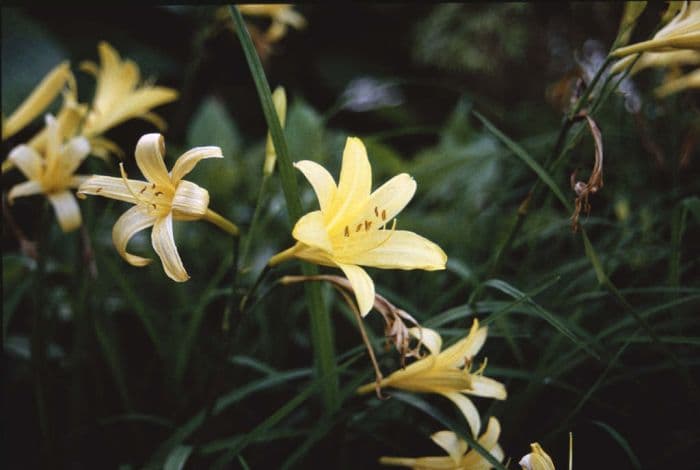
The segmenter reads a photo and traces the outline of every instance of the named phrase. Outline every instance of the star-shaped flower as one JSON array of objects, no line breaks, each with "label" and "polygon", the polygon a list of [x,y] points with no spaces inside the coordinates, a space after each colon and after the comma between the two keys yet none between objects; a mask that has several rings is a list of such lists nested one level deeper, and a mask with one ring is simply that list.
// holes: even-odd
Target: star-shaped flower
[{"label": "star-shaped flower", "polygon": [[416,182],[406,173],[398,174],[372,193],[370,189],[372,182],[371,169],[365,147],[360,139],[350,137],[346,142],[338,185],[328,171],[320,165],[308,160],[296,162],[294,166],[302,172],[314,189],[321,209],[306,214],[297,221],[292,233],[297,242],[294,246],[274,256],[269,264],[273,266],[287,259],[294,257],[322,265],[340,268],[352,285],[360,311],[363,316],[371,310],[375,297],[374,283],[362,266],[390,269],[413,269],[436,270],[444,269],[447,257],[443,250],[436,244],[410,231],[395,230],[396,222],[394,218],[412,198],[416,189]]}]

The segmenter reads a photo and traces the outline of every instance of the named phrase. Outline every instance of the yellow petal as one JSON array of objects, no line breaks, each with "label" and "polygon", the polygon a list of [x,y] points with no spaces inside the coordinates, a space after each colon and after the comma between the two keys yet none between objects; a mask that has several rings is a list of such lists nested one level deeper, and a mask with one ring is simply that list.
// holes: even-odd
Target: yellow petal
[{"label": "yellow petal", "polygon": [[473,436],[477,436],[481,427],[481,423],[479,413],[471,400],[459,392],[447,392],[441,394],[451,400],[460,410],[468,423]]},{"label": "yellow petal", "polygon": [[83,137],[75,137],[64,145],[59,164],[61,168],[61,175],[66,178],[69,178],[77,169],[90,152],[90,145],[87,139]]},{"label": "yellow petal", "polygon": [[158,130],[162,132],[167,129],[167,124],[165,120],[157,114],[153,112],[147,112],[133,117],[137,117],[153,124]]},{"label": "yellow petal", "polygon": [[190,150],[181,155],[177,160],[174,165],[171,172],[171,181],[176,184],[187,174],[191,171],[200,160],[210,158],[223,158],[221,147],[211,146],[207,146],[205,147],[197,147]]},{"label": "yellow petal", "polygon": [[434,330],[423,327],[414,327],[409,329],[409,333],[417,339],[419,339],[422,343],[430,352],[432,354],[436,356],[440,353],[442,345],[442,337]]},{"label": "yellow petal", "polygon": [[524,470],[555,470],[555,467],[551,458],[538,443],[532,443],[531,448],[532,452],[523,457],[519,463]]},{"label": "yellow petal", "polygon": [[172,223],[172,214],[170,212],[164,217],[159,218],[155,223],[151,236],[153,248],[159,256],[166,274],[172,279],[177,282],[182,282],[186,281],[190,278],[183,265],[175,244]]},{"label": "yellow petal", "polygon": [[325,168],[313,161],[305,160],[303,161],[295,162],[294,166],[302,172],[311,185],[315,192],[322,212],[328,211],[337,191],[337,187],[333,178]]},{"label": "yellow petal", "polygon": [[42,172],[42,166],[44,162],[43,158],[32,148],[26,145],[20,145],[13,148],[8,157],[9,160],[13,162],[28,179],[38,180]]},{"label": "yellow petal", "polygon": [[128,253],[126,249],[130,239],[138,232],[154,225],[156,220],[156,215],[150,215],[140,206],[136,206],[131,208],[121,215],[115,224],[112,231],[112,239],[115,247],[120,255],[124,259],[130,264],[134,266],[144,266],[150,263],[151,259],[145,258]]},{"label": "yellow petal", "polygon": [[[503,452],[497,442],[500,432],[500,424],[496,418],[492,417],[489,420],[486,431],[478,440],[479,444],[490,452],[489,453],[500,461],[503,459]],[[461,463],[463,468],[478,468],[489,469],[493,467],[476,451],[470,451],[464,458]]]},{"label": "yellow petal", "polygon": [[346,264],[338,264],[338,266],[343,272],[352,286],[358,305],[360,313],[363,317],[367,315],[372,308],[375,298],[375,290],[374,283],[365,270],[358,266]]},{"label": "yellow petal", "polygon": [[[64,97],[64,102],[56,118],[63,135],[63,136],[68,137],[74,136],[77,132],[78,128],[87,109],[85,105],[79,104],[67,93]],[[47,133],[47,129],[45,126],[41,131],[36,134],[27,144],[40,153],[44,152],[46,148]]]},{"label": "yellow petal", "polygon": [[188,181],[180,181],[175,192],[172,202],[172,209],[179,220],[195,220],[201,218],[206,213],[209,202],[209,194],[207,190],[195,184]]},{"label": "yellow petal", "polygon": [[8,194],[8,201],[11,205],[13,203],[15,198],[29,196],[37,194],[43,193],[43,189],[40,183],[34,180],[30,180],[16,185],[12,187]]},{"label": "yellow petal", "polygon": [[65,190],[47,195],[53,207],[60,226],[65,233],[76,229],[80,226],[82,222],[80,210],[77,201],[71,192]]},{"label": "yellow petal", "polygon": [[293,248],[294,254],[293,256],[299,259],[305,260],[320,265],[333,267],[338,266],[331,258],[328,252],[319,249],[315,247],[312,247],[300,242],[298,242]]},{"label": "yellow petal", "polygon": [[68,187],[73,188],[78,188],[90,178],[90,176],[84,175],[72,175],[69,180]]},{"label": "yellow petal", "polygon": [[141,137],[137,143],[135,152],[136,162],[140,170],[147,180],[165,187],[171,187],[171,181],[164,162],[165,144],[162,134],[152,133]]},{"label": "yellow petal", "polygon": [[104,114],[96,115],[94,122],[88,122],[86,133],[91,136],[101,133],[131,118],[142,117],[152,108],[172,101],[178,98],[178,94],[175,90],[165,87],[145,87],[133,91],[129,90],[118,92],[120,100],[114,103]]},{"label": "yellow petal", "polygon": [[[84,183],[80,185],[78,192],[79,197],[86,195],[95,195],[123,201],[134,204],[138,203],[126,187],[122,178],[95,175],[87,179]],[[131,186],[135,188],[143,186],[144,182],[136,180],[127,180]]]},{"label": "yellow petal", "polygon": [[463,365],[465,358],[473,358],[481,348],[485,342],[488,331],[488,327],[479,328],[479,323],[477,319],[474,319],[472,326],[468,335],[464,338],[443,351],[438,360],[442,367],[459,367]]},{"label": "yellow petal", "polygon": [[434,270],[444,269],[447,257],[443,250],[436,244],[419,235],[409,231],[396,230],[392,232],[388,230],[376,230],[355,238],[355,243],[347,243],[342,250],[337,253],[340,261],[366,266],[389,269],[398,269],[409,270],[413,269]]},{"label": "yellow petal", "polygon": [[328,253],[332,253],[333,249],[331,242],[325,227],[321,211],[313,211],[303,216],[298,220],[293,229],[292,236],[297,240],[307,245],[324,251]]},{"label": "yellow petal", "polygon": [[457,436],[454,432],[448,431],[440,431],[431,435],[431,439],[438,445],[447,452],[455,463],[455,465],[459,465],[462,457],[467,450],[467,446],[466,442]]},{"label": "yellow petal", "polygon": [[479,444],[480,444],[486,449],[490,450],[497,445],[497,443],[501,430],[499,421],[496,418],[492,417],[489,419],[486,431],[478,440]]},{"label": "yellow petal", "polygon": [[505,400],[507,397],[507,392],[505,386],[501,383],[491,378],[481,375],[471,374],[471,388],[463,391],[466,393],[477,396]]},{"label": "yellow petal", "polygon": [[655,95],[661,98],[684,90],[694,88],[700,88],[700,68],[694,71],[673,80],[670,80],[654,90]]},{"label": "yellow petal", "polygon": [[377,225],[383,225],[395,217],[410,201],[415,193],[417,185],[414,179],[406,173],[402,173],[393,177],[371,194],[366,212],[368,220],[377,219]]},{"label": "yellow petal", "polygon": [[63,137],[60,131],[60,125],[53,115],[47,114],[45,117],[47,132],[47,141],[45,153],[45,159],[48,167],[52,167],[58,161]]},{"label": "yellow petal", "polygon": [[364,144],[359,138],[349,137],[344,150],[337,192],[330,209],[331,219],[326,222],[330,233],[338,226],[342,227],[345,223],[344,219],[350,218],[364,209],[369,197],[371,188],[371,169]]},{"label": "yellow petal", "polygon": [[92,137],[89,139],[91,146],[91,153],[96,156],[108,162],[110,154],[114,155],[122,161],[124,157],[124,152],[117,144],[110,140],[103,137]]},{"label": "yellow petal", "polygon": [[25,100],[2,124],[2,140],[6,140],[23,128],[36,117],[43,112],[46,107],[51,103],[61,90],[71,74],[68,62],[63,62],[50,71]]}]

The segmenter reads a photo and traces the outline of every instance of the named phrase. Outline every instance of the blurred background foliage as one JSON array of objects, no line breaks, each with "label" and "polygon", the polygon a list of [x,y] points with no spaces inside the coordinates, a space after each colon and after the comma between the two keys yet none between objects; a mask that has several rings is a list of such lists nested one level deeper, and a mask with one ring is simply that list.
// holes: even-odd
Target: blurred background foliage
[{"label": "blurred background foliage", "polygon": [[[569,432],[573,431],[576,468],[690,468],[699,464],[698,395],[700,328],[700,223],[697,93],[687,92],[657,101],[650,92],[664,74],[657,70],[635,76],[625,94],[613,93],[595,114],[605,145],[605,187],[591,199],[593,210],[583,223],[607,275],[678,360],[674,364],[599,281],[579,235],[571,233],[569,213],[549,194],[532,202],[531,213],[496,273],[493,261],[537,176],[470,114],[476,108],[543,164],[552,150],[575,78],[589,73],[595,49],[605,54],[617,34],[622,3],[301,5],[295,8],[307,19],[306,29],[291,32],[262,57],[271,85],[285,85],[289,99],[286,133],[292,158],[317,160],[337,176],[345,137],[356,134],[365,141],[374,171],[374,187],[400,171],[413,175],[419,190],[398,223],[439,243],[449,255],[448,270],[436,273],[372,271],[379,292],[449,339],[464,334],[475,314],[490,326],[487,374],[507,383],[509,398],[503,402],[476,399],[481,414],[498,416],[503,428],[500,442],[513,466],[533,441],[541,442],[563,469]],[[204,468],[233,449],[227,468],[372,468],[380,455],[438,455],[427,437],[443,425],[402,401],[353,396],[354,387],[373,378],[354,320],[332,289],[323,288],[335,330],[339,364],[355,358],[341,373],[341,391],[347,396],[338,415],[324,416],[315,394],[266,427],[258,425],[313,384],[308,315],[300,286],[279,287],[270,282],[283,274],[298,274],[297,262],[278,268],[261,290],[266,294],[244,320],[229,351],[220,325],[231,282],[232,241],[204,223],[175,224],[175,240],[192,280],[178,285],[163,275],[159,262],[140,270],[123,263],[112,246],[111,229],[124,204],[95,198],[80,202],[99,276],[90,278],[79,234],[62,234],[40,198],[22,198],[11,207],[13,219],[30,240],[46,238],[45,276],[37,285],[35,261],[23,254],[8,223],[3,223],[4,468],[102,468]],[[169,162],[194,145],[219,145],[226,159],[200,163],[189,179],[209,189],[212,208],[246,229],[252,217],[261,179],[266,126],[247,65],[233,29],[216,16],[217,7],[54,7],[2,8],[2,111],[6,117],[49,69],[62,60],[95,60],[97,41],[105,40],[140,65],[143,75],[182,92],[179,100],[158,110],[170,125],[165,135]],[[262,229],[250,242],[250,258],[242,260],[241,290],[248,288],[270,256],[292,243],[283,196],[275,181],[262,209]],[[584,134],[552,176],[570,200],[569,175],[578,168],[586,175],[593,163],[593,140]],[[107,134],[127,150],[127,171],[135,171],[132,148],[141,134],[154,131],[146,122],[130,121]],[[38,371],[31,361],[36,309],[46,314],[47,361]],[[633,33],[633,39],[646,38],[654,31],[665,5],[649,5]],[[43,440],[34,398],[38,381],[46,391],[48,438]],[[79,95],[84,102],[92,96],[93,78],[77,71]],[[91,160],[85,172],[117,175],[117,165]],[[133,252],[152,253],[147,234],[139,234],[130,245]],[[365,320],[379,347],[383,325],[374,313]],[[395,353],[378,353],[385,374],[399,366]],[[305,209],[315,209],[315,197],[300,177]],[[4,143],[3,154],[32,134],[34,127]],[[456,417],[450,405],[427,395],[431,407]],[[18,172],[3,175],[4,189],[22,180]],[[213,416],[202,423],[204,409],[216,399]],[[254,18],[250,25],[264,29],[267,20]],[[574,342],[553,324],[573,333]]]}]

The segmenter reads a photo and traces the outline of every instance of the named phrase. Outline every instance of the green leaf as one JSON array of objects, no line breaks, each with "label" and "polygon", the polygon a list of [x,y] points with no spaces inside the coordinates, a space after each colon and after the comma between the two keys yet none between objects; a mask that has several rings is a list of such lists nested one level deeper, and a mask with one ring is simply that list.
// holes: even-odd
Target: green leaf
[{"label": "green leaf", "polygon": [[163,466],[163,470],[180,470],[184,469],[187,461],[193,450],[193,446],[178,446],[169,454]]},{"label": "green leaf", "polygon": [[641,463],[633,451],[631,447],[627,441],[622,435],[609,425],[603,422],[599,421],[591,421],[595,424],[599,426],[609,433],[612,438],[616,441],[629,457],[632,464],[635,469],[641,469],[642,467]]}]

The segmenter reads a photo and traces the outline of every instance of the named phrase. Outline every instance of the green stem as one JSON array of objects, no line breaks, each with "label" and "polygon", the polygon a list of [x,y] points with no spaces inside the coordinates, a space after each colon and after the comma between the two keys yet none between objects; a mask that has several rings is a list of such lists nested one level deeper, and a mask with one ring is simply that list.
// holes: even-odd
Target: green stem
[{"label": "green stem", "polygon": [[[303,214],[295,175],[284,134],[274,106],[268,82],[241,14],[235,6],[229,6],[229,10],[234,22],[249,67],[251,71],[278,159],[278,166],[290,222],[294,223]],[[335,360],[333,330],[323,302],[320,286],[315,283],[308,283],[304,286],[311,317],[311,333],[314,349],[317,374],[322,378],[321,391],[326,411],[332,413],[339,409],[340,402],[337,367]],[[315,266],[303,264],[301,269],[305,275],[314,275],[319,272]]]}]

